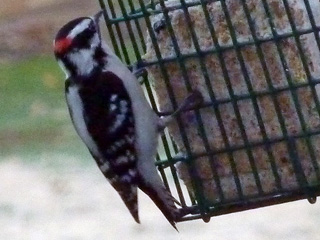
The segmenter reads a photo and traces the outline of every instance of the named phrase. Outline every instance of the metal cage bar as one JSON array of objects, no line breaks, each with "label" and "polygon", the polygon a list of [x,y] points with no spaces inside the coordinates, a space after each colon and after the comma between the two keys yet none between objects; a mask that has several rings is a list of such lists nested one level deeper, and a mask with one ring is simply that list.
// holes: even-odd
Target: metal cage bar
[{"label": "metal cage bar", "polygon": [[[270,9],[266,1],[267,0],[262,0],[268,19],[271,29],[273,35],[275,39],[275,42],[278,53],[281,60],[282,66],[284,70],[290,90],[292,100],[293,100],[303,133],[307,132],[307,126],[303,114],[301,110],[301,105],[300,105],[296,89],[293,89],[294,84],[290,73],[288,70],[289,68],[282,49],[277,38],[277,34],[275,26],[270,11]],[[295,144],[293,139],[287,137],[287,144],[289,152],[292,162],[297,178],[298,183],[299,183],[301,188],[305,189],[307,184],[305,178],[304,173],[299,172],[296,166],[299,161],[295,152]],[[315,155],[314,150],[311,144],[309,137],[306,137],[307,145],[310,154],[313,158]],[[283,0],[288,18],[292,28],[295,24],[288,14],[288,8],[289,8],[287,0]],[[293,35],[297,42],[297,37],[293,28]]]},{"label": "metal cage bar", "polygon": [[[288,0],[279,0],[284,7],[291,31],[278,34],[268,0],[260,0],[271,32],[270,36],[259,37],[255,24],[246,0],[238,0],[244,12],[250,33],[251,39],[244,41],[239,41],[227,4],[228,0],[177,0],[179,4],[168,7],[165,0],[152,0],[147,3],[143,0],[99,0],[106,22],[109,37],[115,52],[125,63],[129,65],[136,61],[141,61],[143,55],[146,51],[146,32],[147,30],[157,59],[145,63],[146,66],[155,66],[159,67],[173,109],[177,109],[178,105],[167,67],[171,63],[177,63],[184,82],[185,89],[189,92],[193,89],[189,79],[186,62],[191,59],[197,59],[200,67],[210,100],[194,111],[196,117],[197,129],[201,137],[205,152],[193,153],[187,133],[180,116],[177,116],[177,124],[185,151],[183,156],[176,155],[178,150],[167,133],[160,137],[165,157],[158,153],[156,164],[166,187],[177,194],[182,208],[189,209],[192,214],[181,219],[183,221],[201,218],[206,222],[213,216],[262,207],[307,198],[311,203],[315,202],[316,196],[320,195],[320,172],[317,153],[312,143],[312,139],[320,134],[320,129],[309,129],[301,108],[298,91],[310,90],[320,119],[320,103],[317,92],[316,87],[320,80],[313,77],[308,65],[301,38],[307,35],[313,34],[318,49],[320,52],[320,27],[317,26],[311,6],[308,0],[303,0],[310,23],[310,28],[299,29],[296,25]],[[299,189],[289,191],[284,188],[275,157],[273,146],[280,143],[285,143],[286,147]],[[186,54],[181,51],[169,14],[176,10],[183,11],[186,24],[196,52]],[[257,55],[267,86],[266,90],[255,90],[250,78],[243,54],[243,50],[248,47],[253,47]],[[231,170],[237,196],[234,200],[226,199],[221,182],[221,177],[215,167],[215,156],[219,154],[226,154]],[[210,160],[210,168],[217,190],[218,200],[214,203],[207,201],[203,191],[202,180],[196,170],[196,164],[203,156]],[[197,34],[193,27],[189,11],[190,7],[201,7],[214,48],[203,50],[199,44]],[[220,3],[233,44],[222,46],[219,42],[216,31],[208,9],[208,4],[216,2]],[[168,57],[163,57],[150,19],[156,14],[163,14],[165,24],[170,37],[175,55]],[[298,83],[294,82],[283,48],[282,42],[290,39],[294,41],[306,78],[306,82]],[[276,186],[273,192],[265,193],[259,174],[253,150],[261,146],[267,157]],[[286,81],[286,85],[274,87],[263,47],[267,43],[273,43],[280,61]],[[219,148],[212,148],[208,141],[208,137],[200,111],[207,108],[213,109],[223,141],[224,146]],[[245,151],[251,169],[257,192],[254,196],[246,196],[240,178],[239,168],[236,155],[238,151]],[[215,76],[210,76],[206,64],[206,58],[213,54],[217,57],[228,92],[228,97],[217,99],[217,94],[211,83]],[[224,53],[233,49],[240,68],[247,92],[242,94],[235,93],[224,57]],[[221,107],[231,103],[241,135],[242,144],[230,144],[221,113]],[[261,139],[257,141],[249,141],[240,111],[239,104],[247,101],[251,104],[261,135]],[[270,97],[281,132],[281,136],[268,136],[259,101],[262,97]],[[293,134],[288,131],[287,124],[279,103],[278,96],[288,93],[299,121],[300,131]],[[306,144],[307,151],[317,179],[317,184],[310,184],[303,170],[302,163],[297,150],[297,142],[303,140]],[[193,195],[183,185],[178,177],[174,164],[179,162],[186,163],[192,180]],[[154,92],[147,76],[144,76],[144,87],[151,105],[157,114],[165,116],[171,112],[159,112]]]}]

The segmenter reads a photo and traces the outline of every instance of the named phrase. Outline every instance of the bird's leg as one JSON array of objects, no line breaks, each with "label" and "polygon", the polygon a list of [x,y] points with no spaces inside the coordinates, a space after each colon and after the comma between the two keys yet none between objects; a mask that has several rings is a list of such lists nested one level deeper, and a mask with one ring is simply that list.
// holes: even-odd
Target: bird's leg
[{"label": "bird's leg", "polygon": [[[139,60],[141,61],[138,61],[129,66],[128,67],[130,71],[134,74],[137,79],[139,79],[139,78],[147,75],[147,71],[145,67],[145,62],[143,60]],[[141,85],[144,82],[140,80],[139,81]]]},{"label": "bird's leg", "polygon": [[193,206],[194,207],[188,207],[180,208],[179,211],[179,215],[177,217],[176,221],[178,221],[185,216],[189,214],[195,214],[197,213],[197,209]]},{"label": "bird's leg", "polygon": [[166,28],[166,22],[164,18],[161,19],[157,21],[153,24],[153,28],[156,33],[159,34],[160,31]]},{"label": "bird's leg", "polygon": [[181,207],[182,206],[180,202],[175,198],[173,196],[173,200],[177,205]]},{"label": "bird's leg", "polygon": [[203,102],[203,97],[200,91],[196,90],[193,90],[191,94],[185,98],[181,105],[178,108],[175,112],[168,116],[162,117],[159,119],[158,128],[159,132],[162,132],[167,125],[179,114],[183,111],[192,110],[193,110],[199,107]]}]

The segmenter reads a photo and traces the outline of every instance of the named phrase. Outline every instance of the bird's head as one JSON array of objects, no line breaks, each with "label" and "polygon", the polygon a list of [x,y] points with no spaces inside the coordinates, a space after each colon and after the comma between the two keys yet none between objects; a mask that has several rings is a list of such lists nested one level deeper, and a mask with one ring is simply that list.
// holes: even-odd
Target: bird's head
[{"label": "bird's head", "polygon": [[54,41],[54,54],[61,67],[68,77],[74,75],[87,76],[100,64],[101,60],[104,56],[101,53],[101,35],[99,25],[99,21],[103,12],[101,11],[92,17],[81,17],[73,20],[64,25],[58,32]]}]

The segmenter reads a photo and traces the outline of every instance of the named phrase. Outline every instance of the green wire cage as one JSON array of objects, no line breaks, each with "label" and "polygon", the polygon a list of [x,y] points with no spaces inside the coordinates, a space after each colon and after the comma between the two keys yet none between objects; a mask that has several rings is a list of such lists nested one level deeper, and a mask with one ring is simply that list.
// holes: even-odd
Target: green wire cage
[{"label": "green wire cage", "polygon": [[320,12],[319,1],[315,0],[190,0],[147,1],[141,0],[99,0],[104,13],[109,38],[115,53],[128,65],[142,61],[148,72],[143,81],[146,94],[153,108],[160,116],[167,115],[179,106],[179,102],[190,92],[196,88],[203,94],[205,101],[199,108],[179,115],[175,123],[166,130],[162,137],[156,164],[166,186],[181,204],[181,207],[191,213],[180,220],[183,221],[202,218],[206,223],[213,216],[225,214],[307,198],[313,204],[320,193],[320,108],[318,83],[320,83],[320,38],[317,12]]}]

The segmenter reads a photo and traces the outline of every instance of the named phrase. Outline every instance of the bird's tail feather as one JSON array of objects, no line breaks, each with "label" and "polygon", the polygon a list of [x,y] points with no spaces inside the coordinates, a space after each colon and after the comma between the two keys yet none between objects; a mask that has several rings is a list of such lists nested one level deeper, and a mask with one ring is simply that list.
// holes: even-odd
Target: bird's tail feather
[{"label": "bird's tail feather", "polygon": [[144,184],[140,183],[138,186],[143,192],[149,196],[164,215],[171,225],[178,231],[176,227],[176,220],[178,219],[179,215],[179,209],[175,206],[173,196],[162,186],[156,190],[153,187],[149,186],[145,183]]},{"label": "bird's tail feather", "polygon": [[124,184],[122,183],[120,188],[119,185],[115,186],[113,184],[113,186],[118,192],[121,198],[130,212],[132,216],[137,223],[140,223],[138,209],[138,202],[137,191],[137,187],[136,185]]}]

